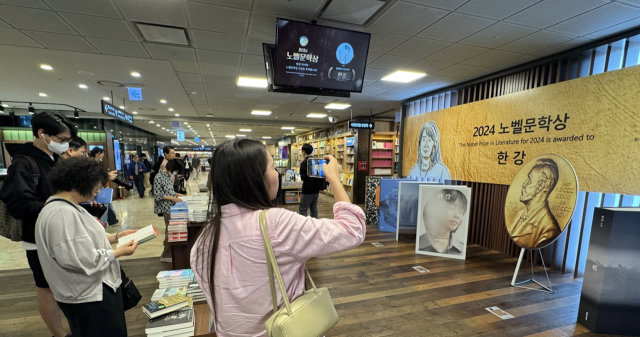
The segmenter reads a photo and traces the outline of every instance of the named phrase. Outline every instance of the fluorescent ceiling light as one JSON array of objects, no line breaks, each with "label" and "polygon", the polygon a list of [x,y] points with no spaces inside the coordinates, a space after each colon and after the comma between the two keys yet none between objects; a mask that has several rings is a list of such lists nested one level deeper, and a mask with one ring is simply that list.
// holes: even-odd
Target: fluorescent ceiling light
[{"label": "fluorescent ceiling light", "polygon": [[105,96],[106,97],[101,98],[106,101],[110,101],[111,99],[110,98]]},{"label": "fluorescent ceiling light", "polygon": [[255,78],[239,77],[237,83],[238,86],[248,87],[261,88],[266,88],[268,83],[267,84],[267,79],[263,78]]},{"label": "fluorescent ceiling light", "polygon": [[233,135],[227,135],[224,137],[229,138],[235,138],[235,136]]},{"label": "fluorescent ceiling light", "polygon": [[3,107],[11,107],[7,104],[2,104]]},{"label": "fluorescent ceiling light", "polygon": [[397,71],[380,79],[383,81],[397,82],[402,83],[406,83],[411,82],[420,78],[427,76],[427,74],[426,73],[422,73],[402,71]]},{"label": "fluorescent ceiling light", "polygon": [[332,109],[343,110],[352,106],[350,104],[342,103],[332,103],[325,106],[325,109]]},{"label": "fluorescent ceiling light", "polygon": [[41,69],[48,70],[53,70],[52,66],[51,66],[47,64],[41,64],[40,67]]},{"label": "fluorescent ceiling light", "polygon": [[327,114],[321,113],[311,113],[306,116],[308,118],[322,118],[327,117]]},{"label": "fluorescent ceiling light", "polygon": [[162,100],[161,98],[160,103],[165,104],[167,103],[167,101],[163,99]]},{"label": "fluorescent ceiling light", "polygon": [[131,72],[131,76],[138,78],[141,77],[141,74],[137,72]]},{"label": "fluorescent ceiling light", "polygon": [[179,117],[181,115],[179,114],[175,114],[176,117]]},{"label": "fluorescent ceiling light", "polygon": [[247,135],[241,134],[237,134],[236,137],[244,137]]},{"label": "fluorescent ceiling light", "polygon": [[285,130],[293,130],[296,128],[294,127],[290,127],[286,126],[288,127],[283,127],[280,129]]},{"label": "fluorescent ceiling light", "polygon": [[131,112],[134,114],[138,114],[138,112],[136,111]]},{"label": "fluorescent ceiling light", "polygon": [[168,111],[172,112],[175,110],[173,108],[169,108]]},{"label": "fluorescent ceiling light", "polygon": [[252,132],[252,129],[241,129],[238,131],[243,132]]},{"label": "fluorescent ceiling light", "polygon": [[166,130],[166,128],[164,127],[161,128],[164,130]]},{"label": "fluorescent ceiling light", "polygon": [[79,84],[78,87],[82,89],[87,89],[88,87],[87,85],[83,84]]},{"label": "fluorescent ceiling light", "polygon": [[39,93],[39,96],[42,97],[47,97],[49,96],[45,93]]},{"label": "fluorescent ceiling light", "polygon": [[273,137],[263,136],[262,139],[270,139]]},{"label": "fluorescent ceiling light", "polygon": [[272,114],[272,111],[255,110],[254,110],[250,113],[253,115],[258,115],[267,116]]},{"label": "fluorescent ceiling light", "polygon": [[208,127],[210,127],[210,124],[205,125]]},{"label": "fluorescent ceiling light", "polygon": [[149,121],[149,124],[153,124],[155,122],[153,121]]},{"label": "fluorescent ceiling light", "polygon": [[155,126],[159,127],[162,125],[158,124]]}]

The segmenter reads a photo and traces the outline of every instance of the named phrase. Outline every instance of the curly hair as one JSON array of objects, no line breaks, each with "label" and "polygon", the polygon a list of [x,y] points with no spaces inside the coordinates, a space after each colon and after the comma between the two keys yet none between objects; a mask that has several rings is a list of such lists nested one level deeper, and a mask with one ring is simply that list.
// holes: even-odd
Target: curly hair
[{"label": "curly hair", "polygon": [[55,192],[62,192],[75,191],[86,197],[90,197],[97,186],[103,185],[110,179],[107,171],[102,164],[87,157],[73,157],[57,163],[49,174],[49,179]]}]

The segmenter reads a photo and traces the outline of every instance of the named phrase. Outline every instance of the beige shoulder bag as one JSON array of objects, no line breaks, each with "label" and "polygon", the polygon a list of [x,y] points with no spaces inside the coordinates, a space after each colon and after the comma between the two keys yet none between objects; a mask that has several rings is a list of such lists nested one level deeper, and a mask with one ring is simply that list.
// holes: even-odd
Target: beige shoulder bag
[{"label": "beige shoulder bag", "polygon": [[[268,232],[266,218],[266,210],[262,210],[259,216],[260,226],[264,242],[274,313],[265,323],[268,337],[321,337],[339,322],[339,318],[327,288],[316,288],[311,276],[305,266],[306,272],[313,288],[291,302],[289,300],[284,283],[279,270]],[[286,307],[278,310],[277,296],[273,277],[274,272]]]}]

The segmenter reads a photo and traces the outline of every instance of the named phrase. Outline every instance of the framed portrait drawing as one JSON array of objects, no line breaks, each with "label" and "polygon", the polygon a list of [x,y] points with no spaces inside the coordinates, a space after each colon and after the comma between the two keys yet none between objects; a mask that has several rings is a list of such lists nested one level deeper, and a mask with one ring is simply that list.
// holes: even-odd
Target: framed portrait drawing
[{"label": "framed portrait drawing", "polygon": [[466,259],[466,250],[471,197],[471,188],[464,186],[450,185],[421,185],[419,189],[418,211],[417,218],[416,249],[417,254],[436,256],[457,259]]},{"label": "framed portrait drawing", "polygon": [[423,185],[443,185],[435,181],[403,181],[399,183],[398,194],[397,227],[396,236],[396,240],[399,241],[401,237],[405,241],[415,242],[415,238],[418,220],[419,198],[419,188]]}]

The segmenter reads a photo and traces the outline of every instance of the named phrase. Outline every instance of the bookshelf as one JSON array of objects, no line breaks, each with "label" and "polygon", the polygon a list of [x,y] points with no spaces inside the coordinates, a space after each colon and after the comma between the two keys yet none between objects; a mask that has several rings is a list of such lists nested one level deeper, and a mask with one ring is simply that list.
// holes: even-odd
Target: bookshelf
[{"label": "bookshelf", "polygon": [[398,138],[396,132],[377,132],[372,135],[371,139],[370,154],[370,176],[398,176],[398,171],[397,173],[399,154],[397,149],[398,147]]}]

